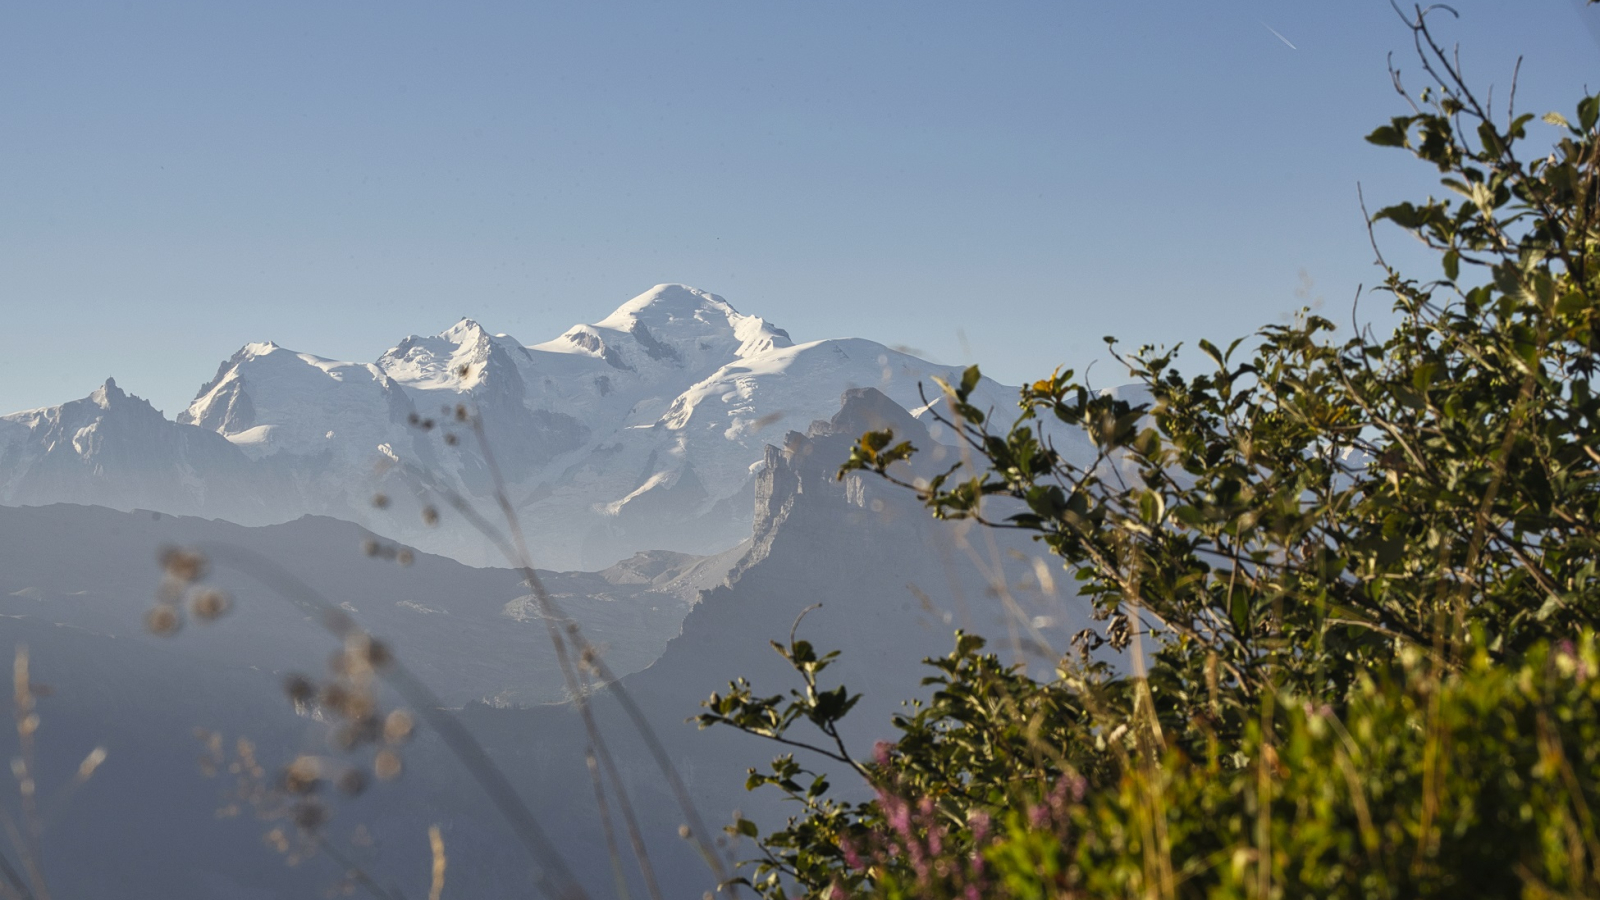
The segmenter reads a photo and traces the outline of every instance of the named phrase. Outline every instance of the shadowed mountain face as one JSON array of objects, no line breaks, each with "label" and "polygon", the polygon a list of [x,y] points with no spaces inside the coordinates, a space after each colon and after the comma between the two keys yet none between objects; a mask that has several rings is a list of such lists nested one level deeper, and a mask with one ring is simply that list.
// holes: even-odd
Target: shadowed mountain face
[{"label": "shadowed mountain face", "polygon": [[[345,519],[424,549],[478,564],[500,564],[479,534],[457,519],[429,528],[420,506],[446,504],[418,496],[421,483],[490,507],[494,482],[490,456],[523,520],[538,564],[558,569],[599,569],[644,550],[663,549],[696,554],[720,553],[749,535],[755,473],[770,442],[833,414],[844,389],[875,386],[904,408],[920,407],[919,386],[958,373],[866,340],[842,339],[795,344],[786,332],[710,293],[680,285],[658,285],[594,324],[575,326],[557,338],[531,347],[465,319],[438,335],[406,337],[372,364],[330,360],[265,342],[247,344],[221,366],[174,422],[109,382],[88,399],[0,418],[0,504],[72,502],[220,518],[245,524],[270,524],[313,514]],[[985,381],[978,402],[1009,407],[1011,392]],[[380,491],[394,501],[381,513],[369,501]],[[488,454],[469,420],[481,421]]]},{"label": "shadowed mountain face", "polygon": [[[146,635],[141,625],[160,575],[156,560],[162,546],[228,546],[262,558],[262,570],[287,571],[351,614],[403,654],[407,664],[450,704],[526,705],[564,700],[565,692],[538,608],[519,574],[509,569],[476,569],[445,558],[420,553],[409,566],[363,552],[373,535],[349,523],[314,516],[279,525],[251,528],[218,521],[67,505],[0,508],[0,615],[83,629],[164,654],[256,668],[267,673],[321,670],[331,642],[300,610],[260,585],[250,572],[217,567],[210,580],[233,595],[232,614],[213,625],[191,623],[175,639]],[[702,589],[721,582],[733,560],[656,551],[638,555],[601,572],[541,572],[541,580],[567,613],[608,648],[608,657],[620,672],[636,671],[655,661]]]},{"label": "shadowed mountain face", "polygon": [[[276,822],[214,819],[229,782],[199,778],[195,727],[251,738],[269,778],[297,752],[344,759],[328,747],[325,724],[295,715],[278,687],[285,671],[320,673],[332,645],[311,623],[238,572],[219,568],[208,580],[235,593],[234,614],[163,640],[141,633],[138,624],[157,578],[153,553],[162,543],[220,542],[253,548],[354,614],[453,705],[476,699],[527,701],[561,694],[541,622],[520,620],[526,593],[513,572],[475,569],[423,554],[408,568],[358,553],[366,533],[343,523],[311,518],[268,528],[62,506],[0,511],[0,644],[28,643],[40,678],[56,690],[41,702],[40,747],[48,783],[62,783],[92,745],[108,745],[108,763],[50,825],[46,860],[62,897],[122,897],[133,882],[143,895],[179,899],[305,896],[327,887],[339,872],[323,855],[286,870],[259,839]],[[706,695],[745,675],[763,692],[780,693],[797,684],[766,642],[784,638],[804,609],[801,636],[844,655],[827,674],[867,694],[845,730],[853,752],[866,756],[902,700],[921,695],[917,659],[949,652],[952,627],[964,626],[994,635],[1005,649],[1018,620],[1001,613],[1007,601],[1059,649],[1078,623],[1071,607],[1038,585],[1032,545],[1008,546],[933,520],[906,493],[872,478],[834,476],[860,431],[887,426],[918,444],[929,467],[945,452],[920,424],[879,391],[850,391],[837,415],[766,450],[753,482],[749,542],[717,560],[651,552],[599,573],[546,573],[552,591],[605,654],[655,730],[713,829],[740,809],[766,827],[784,813],[770,797],[743,793],[745,769],[769,761],[780,748],[722,729],[701,732],[686,723]],[[450,853],[450,896],[527,896],[529,865],[479,788],[427,733],[406,750],[406,775],[355,800],[337,800],[329,841],[413,897],[426,890],[428,824],[440,824]],[[615,893],[583,755],[587,740],[570,704],[505,709],[472,701],[457,712],[506,772],[594,897]],[[676,832],[683,819],[652,760],[608,692],[594,703],[668,896],[697,896],[714,881]],[[5,729],[0,752],[15,753],[15,731]],[[1018,646],[1018,659],[1052,661]],[[363,823],[374,842],[351,841]]]},{"label": "shadowed mountain face", "polygon": [[[751,547],[726,584],[706,592],[658,662],[622,681],[667,748],[712,828],[728,823],[736,809],[768,829],[795,812],[770,795],[743,791],[745,772],[791,750],[725,729],[700,730],[684,721],[699,712],[698,703],[736,677],[749,677],[759,694],[779,694],[800,683],[766,641],[786,639],[802,612],[799,634],[822,651],[843,651],[824,677],[825,684],[843,683],[865,695],[843,729],[853,754],[866,759],[874,741],[892,737],[891,717],[907,699],[926,696],[920,659],[949,653],[956,626],[988,635],[1001,654],[1047,669],[1057,657],[1034,641],[1041,639],[1063,652],[1069,635],[1089,623],[1084,609],[1070,596],[1057,596],[1047,581],[1057,564],[1045,559],[1047,585],[1040,586],[1035,545],[932,520],[908,493],[869,476],[835,477],[852,441],[864,430],[891,427],[923,449],[927,470],[942,469],[936,457],[947,453],[916,420],[877,390],[848,391],[839,414],[769,450],[756,485],[756,508]],[[496,752],[540,760],[538,767],[517,770],[519,785],[537,809],[561,809],[576,822],[594,818],[582,767],[582,739],[568,710],[544,707],[536,710],[469,710],[468,720]],[[610,694],[595,701],[633,791],[645,800],[642,813],[654,863],[664,874],[668,896],[694,896],[715,886],[704,865],[675,834],[682,819],[646,750]],[[609,895],[606,869],[591,848],[571,845],[597,895]],[[865,794],[850,774],[818,759],[805,759],[847,793]],[[736,858],[748,858],[749,845],[729,851]]]}]

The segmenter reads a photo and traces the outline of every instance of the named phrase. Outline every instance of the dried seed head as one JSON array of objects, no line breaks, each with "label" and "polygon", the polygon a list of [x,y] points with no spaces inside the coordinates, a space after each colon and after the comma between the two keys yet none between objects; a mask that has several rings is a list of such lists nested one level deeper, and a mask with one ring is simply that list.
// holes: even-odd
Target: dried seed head
[{"label": "dried seed head", "polygon": [[464,404],[457,404],[454,411],[455,419],[459,422],[466,422],[468,419],[468,411]]},{"label": "dried seed head", "polygon": [[344,685],[337,683],[332,683],[324,686],[319,699],[319,704],[325,708],[334,711],[340,711],[344,709],[350,698],[350,692]]},{"label": "dried seed head", "polygon": [[377,712],[375,700],[365,691],[352,691],[346,693],[344,702],[337,712],[351,723],[359,727],[362,741],[375,739],[379,728],[376,719]]},{"label": "dried seed head", "polygon": [[380,492],[373,495],[371,503],[374,508],[380,509],[384,509],[388,507],[390,503],[390,499],[387,495]]},{"label": "dried seed head", "polygon": [[215,589],[208,589],[199,592],[190,600],[190,612],[198,619],[205,622],[213,621],[225,614],[231,608],[231,600],[225,592]]},{"label": "dried seed head", "polygon": [[307,800],[296,803],[291,814],[296,825],[301,829],[307,831],[314,831],[326,823],[329,817],[328,811],[322,804],[314,800]]},{"label": "dried seed head", "polygon": [[366,664],[375,670],[380,670],[393,663],[393,656],[386,644],[375,639],[368,639],[365,643],[364,651]]},{"label": "dried seed head", "polygon": [[407,548],[402,548],[396,554],[396,561],[402,566],[410,566],[414,561],[414,552]]},{"label": "dried seed head", "polygon": [[402,763],[400,755],[393,750],[386,748],[378,752],[374,760],[373,772],[381,780],[391,780],[399,776],[402,771]]},{"label": "dried seed head", "polygon": [[432,526],[437,525],[440,517],[437,509],[430,505],[425,505],[421,511],[421,518],[425,525]]},{"label": "dried seed head", "polygon": [[471,364],[463,364],[457,368],[457,373],[459,377],[464,378],[469,377],[471,370]]},{"label": "dried seed head", "polygon": [[414,721],[410,714],[403,710],[394,710],[386,717],[383,729],[384,740],[391,744],[399,744],[409,739],[414,729]]},{"label": "dried seed head", "polygon": [[305,703],[310,701],[315,693],[315,688],[312,682],[304,676],[297,674],[289,674],[284,681],[284,690],[288,697],[296,703]]},{"label": "dried seed head", "polygon": [[303,755],[293,760],[285,769],[282,776],[282,785],[290,794],[307,795],[316,791],[320,785],[320,766],[318,760],[314,757]]},{"label": "dried seed head", "polygon": [[331,732],[328,739],[331,746],[338,751],[347,752],[356,748],[359,743],[359,735],[356,729],[348,725],[343,725]]},{"label": "dried seed head", "polygon": [[145,617],[145,627],[150,633],[160,636],[169,636],[176,633],[181,627],[181,617],[176,607],[170,604],[159,604],[148,611]]},{"label": "dried seed head", "polygon": [[362,551],[366,556],[373,557],[378,555],[380,550],[379,543],[375,540],[370,538],[363,541],[361,545]]},{"label": "dried seed head", "polygon": [[688,840],[692,836],[692,832],[687,824],[680,824],[678,831],[680,838]]},{"label": "dried seed head", "polygon": [[446,445],[451,446],[457,445],[459,441],[458,437],[453,433],[446,433],[443,438]]},{"label": "dried seed head", "polygon": [[190,583],[198,580],[205,575],[206,562],[204,557],[197,552],[178,547],[166,547],[160,553],[158,559],[167,577],[182,583]]},{"label": "dried seed head", "polygon": [[355,768],[350,768],[342,772],[336,782],[338,790],[348,796],[358,796],[367,788],[367,777],[362,770]]}]

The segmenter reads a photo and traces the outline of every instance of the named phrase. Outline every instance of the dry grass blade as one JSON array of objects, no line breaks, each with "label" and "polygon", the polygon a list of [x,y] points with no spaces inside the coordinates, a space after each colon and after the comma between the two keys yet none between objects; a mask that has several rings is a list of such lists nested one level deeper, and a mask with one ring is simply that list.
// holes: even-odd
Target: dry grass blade
[{"label": "dry grass blade", "polygon": [[642,839],[630,797],[612,759],[607,743],[588,703],[588,691],[571,656],[567,640],[569,636],[585,662],[592,667],[598,663],[601,653],[583,637],[580,626],[555,605],[534,569],[520,522],[505,490],[505,483],[478,416],[472,416],[472,425],[492,481],[496,503],[505,518],[512,542],[508,560],[520,571],[536,600],[568,692],[579,714],[591,746],[599,759],[603,773],[611,782],[618,809],[627,828],[636,863],[653,900],[664,900]]},{"label": "dry grass blade", "polygon": [[441,832],[437,825],[432,825],[428,830],[432,860],[431,882],[429,896],[429,900],[440,900],[444,885],[447,862],[447,858]]},{"label": "dry grass blade", "polygon": [[603,785],[598,772],[598,765],[592,748],[586,748],[586,763],[594,790],[596,805],[612,869],[618,900],[626,900],[629,895],[626,878],[622,865],[620,851],[617,845],[614,827],[612,823]]},{"label": "dry grass blade", "polygon": [[[583,636],[581,626],[565,614],[550,597],[533,566],[519,519],[505,489],[505,482],[479,417],[471,414],[470,421],[494,488],[494,499],[506,522],[507,535],[483,517],[466,499],[413,466],[403,468],[420,486],[439,495],[503,553],[508,562],[520,571],[533,594],[546,626],[569,692],[579,712],[590,740],[603,764],[609,757],[605,741],[588,707],[586,694],[568,652],[568,638],[622,707],[667,782],[687,822],[690,838],[720,884],[727,884],[733,897],[740,896],[726,865],[706,837],[710,835],[674,765],[647,719],[624,687],[606,665],[599,650]],[[641,843],[636,853],[641,871],[653,896],[660,896]],[[630,802],[618,779],[616,800],[625,820],[631,818]]]},{"label": "dry grass blade", "polygon": [[406,900],[405,896],[396,889],[386,888],[379,884],[363,869],[338,850],[334,845],[319,836],[316,840],[317,849],[342,867],[345,876],[355,885],[359,886],[380,900]]},{"label": "dry grass blade", "polygon": [[9,816],[5,816],[5,825],[9,836],[20,856],[27,879],[27,894],[40,900],[49,900],[50,894],[41,867],[43,826],[38,806],[37,785],[33,774],[34,740],[40,720],[35,710],[34,689],[31,680],[28,647],[19,644],[15,649],[13,672],[14,712],[19,744],[19,754],[12,762],[12,770],[17,783],[24,826],[20,830]]},{"label": "dry grass blade", "polygon": [[[380,677],[409,703],[440,738],[483,789],[536,864],[535,883],[541,893],[559,900],[577,900],[588,896],[512,784],[480,744],[422,681],[410,673],[398,660],[392,660],[380,671]],[[277,564],[251,551],[223,544],[204,544],[199,548],[213,560],[245,574],[308,613],[341,641],[357,631],[350,615]]]},{"label": "dry grass blade", "polygon": [[482,515],[467,498],[413,465],[401,464],[400,471],[413,479],[417,492],[431,491],[457,512],[499,550],[511,566],[517,569],[532,593],[554,649],[568,695],[572,697],[599,766],[589,768],[602,816],[606,816],[604,778],[611,780],[615,802],[628,831],[637,866],[653,900],[661,900],[661,894],[639,830],[630,799],[588,703],[589,689],[571,654],[576,649],[583,663],[616,697],[669,785],[687,823],[688,836],[715,876],[736,899],[739,895],[726,865],[707,839],[710,835],[672,761],[639,708],[606,665],[599,649],[585,638],[580,625],[555,604],[535,570],[517,512],[505,488],[506,483],[479,416],[458,405],[456,420],[468,422],[478,443],[493,489],[493,499],[505,522],[504,532]]}]

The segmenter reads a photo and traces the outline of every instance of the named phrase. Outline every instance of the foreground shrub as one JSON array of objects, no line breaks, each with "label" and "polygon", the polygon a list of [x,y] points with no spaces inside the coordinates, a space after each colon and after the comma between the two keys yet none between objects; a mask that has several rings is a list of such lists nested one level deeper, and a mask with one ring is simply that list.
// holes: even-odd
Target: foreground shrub
[{"label": "foreground shrub", "polygon": [[1196,376],[1177,371],[1178,348],[1146,348],[1121,356],[1137,389],[1104,394],[1065,370],[1025,387],[1011,425],[973,404],[975,366],[930,409],[964,445],[963,461],[942,472],[913,474],[915,447],[886,430],[865,434],[840,472],[872,472],[917,493],[934,515],[1031,533],[1072,572],[1101,627],[1080,632],[1049,683],[1003,666],[966,635],[938,669],[929,703],[898,720],[901,737],[862,761],[839,741],[837,724],[855,699],[815,680],[830,659],[795,638],[783,650],[807,685],[789,698],[758,696],[743,682],[711,698],[701,721],[803,745],[789,730],[808,722],[830,739],[821,754],[857,772],[878,796],[868,803],[834,800],[826,777],[785,756],[749,785],[775,785],[802,805],[787,826],[764,836],[752,822],[735,823],[761,850],[749,880],[765,895],[1203,897],[1593,896],[1599,894],[1594,631],[1600,628],[1600,393],[1594,384],[1600,329],[1600,96],[1584,97],[1573,116],[1545,115],[1555,143],[1524,159],[1532,116],[1479,101],[1428,26],[1437,5],[1409,20],[1428,87],[1368,141],[1406,149],[1439,171],[1453,198],[1387,206],[1369,218],[1403,227],[1436,252],[1442,278],[1413,279],[1379,260],[1400,324],[1382,340],[1365,329],[1336,342],[1333,322],[1309,314],[1223,348],[1199,341],[1211,367]]}]

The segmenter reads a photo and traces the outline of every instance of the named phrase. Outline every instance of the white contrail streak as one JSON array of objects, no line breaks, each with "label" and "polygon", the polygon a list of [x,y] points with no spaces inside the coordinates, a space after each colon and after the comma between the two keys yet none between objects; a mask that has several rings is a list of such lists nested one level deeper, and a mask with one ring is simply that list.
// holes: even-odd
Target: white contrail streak
[{"label": "white contrail streak", "polygon": [[1290,41],[1282,34],[1277,31],[1263,21],[1260,22],[1263,26],[1292,50],[1298,50],[1297,46]]}]

